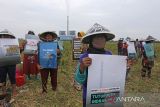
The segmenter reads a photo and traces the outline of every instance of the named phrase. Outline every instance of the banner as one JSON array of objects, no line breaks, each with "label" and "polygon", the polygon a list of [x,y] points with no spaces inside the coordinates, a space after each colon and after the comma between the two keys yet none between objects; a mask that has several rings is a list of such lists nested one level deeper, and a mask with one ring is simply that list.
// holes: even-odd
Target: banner
[{"label": "banner", "polygon": [[73,36],[66,36],[62,35],[64,36],[59,36],[61,41],[72,41],[73,40]]},{"label": "banner", "polygon": [[81,46],[82,48],[81,43],[81,38],[74,38],[72,44],[73,42],[73,53],[72,57],[73,55],[73,60],[79,60],[80,57],[82,53],[82,51]]},{"label": "banner", "polygon": [[76,31],[74,30],[70,31],[69,30],[69,35],[74,36],[72,37],[76,36]]},{"label": "banner", "polygon": [[129,58],[133,58],[136,59],[136,55],[137,56],[135,47],[134,42],[127,42],[128,46],[128,56]]},{"label": "banner", "polygon": [[41,42],[37,45],[39,46],[38,50],[39,48],[39,63],[42,68],[57,68],[57,42]]},{"label": "banner", "polygon": [[59,35],[63,35],[66,36],[66,31],[59,31]]},{"label": "banner", "polygon": [[18,39],[0,39],[0,66],[11,65],[12,65],[16,64],[20,62],[20,53]]},{"label": "banner", "polygon": [[92,63],[90,67],[89,65],[88,72],[87,91],[87,96],[86,107],[123,107],[123,103],[118,100],[117,99],[123,96],[124,92],[125,81],[126,71],[126,62],[127,64],[126,58],[127,58],[126,56],[108,55],[89,54],[89,57],[92,58]]}]

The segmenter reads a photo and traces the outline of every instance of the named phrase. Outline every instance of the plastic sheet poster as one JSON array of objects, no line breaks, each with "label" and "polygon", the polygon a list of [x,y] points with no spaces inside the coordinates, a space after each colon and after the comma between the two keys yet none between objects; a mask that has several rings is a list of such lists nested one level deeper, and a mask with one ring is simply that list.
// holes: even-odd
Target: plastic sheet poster
[{"label": "plastic sheet poster", "polygon": [[37,45],[39,41],[40,40],[32,39],[28,39],[26,40],[27,42],[25,46],[24,53],[27,54],[27,53],[30,54],[34,54],[35,52],[35,50],[36,52],[38,48]]},{"label": "plastic sheet poster", "polygon": [[128,46],[128,57],[130,58],[134,58],[135,60],[136,56],[137,56],[135,47],[134,42],[127,42]]},{"label": "plastic sheet poster", "polygon": [[82,48],[81,43],[81,38],[74,38],[72,44],[73,42],[73,60],[79,60],[80,57],[82,53],[82,51],[81,46]]},{"label": "plastic sheet poster", "polygon": [[87,90],[87,96],[86,107],[123,107],[123,102],[121,102],[120,100],[116,100],[122,97],[123,97],[124,93],[125,80],[126,72],[126,62],[127,64],[126,58],[127,58],[126,56],[108,55],[89,54],[89,57],[92,58],[92,63],[90,67],[89,65],[88,71]]},{"label": "plastic sheet poster", "polygon": [[144,44],[144,49],[147,57],[150,58],[154,58],[154,48],[152,43],[148,43]]},{"label": "plastic sheet poster", "polygon": [[39,52],[38,50],[39,54],[38,52],[39,56],[38,54],[39,58],[39,63],[42,68],[57,68],[57,42],[41,42],[38,44],[39,48],[38,46]]},{"label": "plastic sheet poster", "polygon": [[35,53],[37,50],[38,49],[37,44],[40,40],[39,40],[38,36],[34,35],[26,34],[28,35],[25,35],[26,42],[27,42],[24,49],[24,53],[27,54],[35,54]]},{"label": "plastic sheet poster", "polygon": [[0,39],[0,66],[8,65],[12,65],[20,63],[20,51],[19,46],[18,39]]}]

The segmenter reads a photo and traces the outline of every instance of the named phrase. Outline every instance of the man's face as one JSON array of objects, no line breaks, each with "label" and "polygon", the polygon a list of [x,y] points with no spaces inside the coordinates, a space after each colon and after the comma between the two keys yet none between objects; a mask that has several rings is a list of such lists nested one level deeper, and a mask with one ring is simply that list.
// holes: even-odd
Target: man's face
[{"label": "man's face", "polygon": [[93,36],[92,44],[94,48],[96,48],[101,49],[105,47],[106,42],[106,38],[103,36],[95,36],[94,38]]}]

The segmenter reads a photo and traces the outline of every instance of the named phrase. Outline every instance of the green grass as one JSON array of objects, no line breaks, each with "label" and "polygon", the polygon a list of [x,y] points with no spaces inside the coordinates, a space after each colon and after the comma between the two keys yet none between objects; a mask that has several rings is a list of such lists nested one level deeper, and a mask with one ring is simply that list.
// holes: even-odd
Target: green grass
[{"label": "green grass", "polygon": [[[82,92],[80,91],[75,90],[72,84],[73,84],[73,78],[74,70],[76,66],[77,62],[76,61],[72,61],[72,50],[71,46],[72,46],[70,42],[64,42],[64,49],[62,61],[62,66],[59,66],[58,75],[58,88],[56,92],[52,91],[51,88],[50,79],[48,82],[48,93],[44,95],[41,94],[41,81],[39,80],[29,80],[23,87],[19,88],[18,89],[19,92],[14,103],[13,102],[13,106],[18,107],[82,107]],[[160,107],[160,106],[155,104],[160,102],[160,69],[159,64],[160,66],[160,44],[155,44],[155,45],[157,57],[155,61],[155,66],[154,66],[151,79],[148,79],[142,80],[140,75],[141,67],[141,61],[140,59],[133,65],[131,69],[129,78],[126,83],[125,88],[125,95],[136,96],[143,96],[146,98],[146,102],[141,104],[142,103],[125,103],[125,107]],[[114,53],[112,54],[117,54],[117,46],[115,42],[108,42],[106,45],[107,49],[112,51]],[[152,101],[152,105],[150,101]]]}]

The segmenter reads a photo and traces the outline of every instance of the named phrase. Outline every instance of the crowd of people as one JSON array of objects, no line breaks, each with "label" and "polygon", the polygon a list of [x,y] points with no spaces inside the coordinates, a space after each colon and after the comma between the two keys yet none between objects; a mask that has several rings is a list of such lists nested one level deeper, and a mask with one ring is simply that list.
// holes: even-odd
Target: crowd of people
[{"label": "crowd of people", "polygon": [[[148,78],[151,78],[151,72],[154,65],[154,60],[156,56],[155,53],[154,44],[153,46],[155,39],[151,37],[149,37],[143,40],[140,40],[136,39],[135,41],[129,40],[127,41],[123,39],[125,38],[120,38],[117,44],[118,51],[118,55],[123,55],[128,56],[128,64],[127,69],[126,78],[128,78],[128,74],[133,64],[137,59],[141,59],[141,63],[142,67],[141,72],[141,77],[144,78],[146,77],[146,74]],[[135,54],[136,54],[134,58],[129,56],[128,49],[128,42],[134,42]]]},{"label": "crowd of people", "polygon": [[[85,107],[86,101],[87,78],[88,74],[88,68],[92,63],[92,59],[88,57],[88,54],[99,54],[112,55],[112,52],[108,50],[105,50],[106,42],[113,39],[116,36],[104,28],[105,27],[99,28],[100,25],[96,24],[90,29],[89,29],[87,33],[85,34],[81,32],[78,33],[78,37],[82,37],[82,46],[85,48],[82,48],[82,54],[78,63],[75,75],[75,79],[78,83],[82,85],[83,89],[83,107]],[[21,54],[23,53],[23,58],[22,60],[23,68],[22,72],[26,75],[26,80],[32,80],[31,75],[34,75],[34,79],[37,80],[41,79],[42,85],[42,94],[47,93],[47,85],[48,77],[50,74],[52,90],[56,92],[57,86],[57,76],[58,66],[57,64],[57,68],[43,68],[39,63],[39,56],[38,58],[39,49],[38,49],[32,53],[24,53],[23,52],[27,43],[26,39],[25,41],[22,48],[21,46]],[[126,78],[128,78],[128,74],[132,66],[134,61],[139,58],[141,58],[142,62],[142,66],[141,73],[142,78],[146,77],[147,74],[148,78],[151,78],[151,72],[154,65],[154,61],[155,53],[154,51],[154,56],[147,53],[147,51],[154,50],[153,44],[154,40],[152,39],[148,39],[139,41],[137,38],[134,42],[135,49],[136,51],[136,55],[135,59],[129,57],[128,48],[128,43],[122,38],[120,38],[117,44],[118,51],[118,55],[121,55],[128,56],[127,60],[128,64],[127,65],[127,69]],[[7,80],[7,76],[8,76],[12,87],[12,97],[15,97],[17,93],[16,90],[16,64],[12,65],[10,65],[0,66],[0,86],[2,90],[2,95],[6,95],[7,93],[6,84]],[[47,31],[42,33],[38,35],[41,42],[52,42],[57,41],[58,35],[54,32]],[[2,33],[4,32],[0,33],[0,39],[4,38],[14,39],[16,38],[13,34],[7,33]],[[62,54],[62,50],[60,47],[62,46],[57,45],[57,47],[56,52],[58,57],[56,58],[61,58]],[[27,38],[27,35],[32,35],[36,36],[34,32],[33,31],[29,31],[26,36]],[[39,72],[40,73],[40,77],[38,77]],[[38,46],[39,42],[37,45]]]}]

